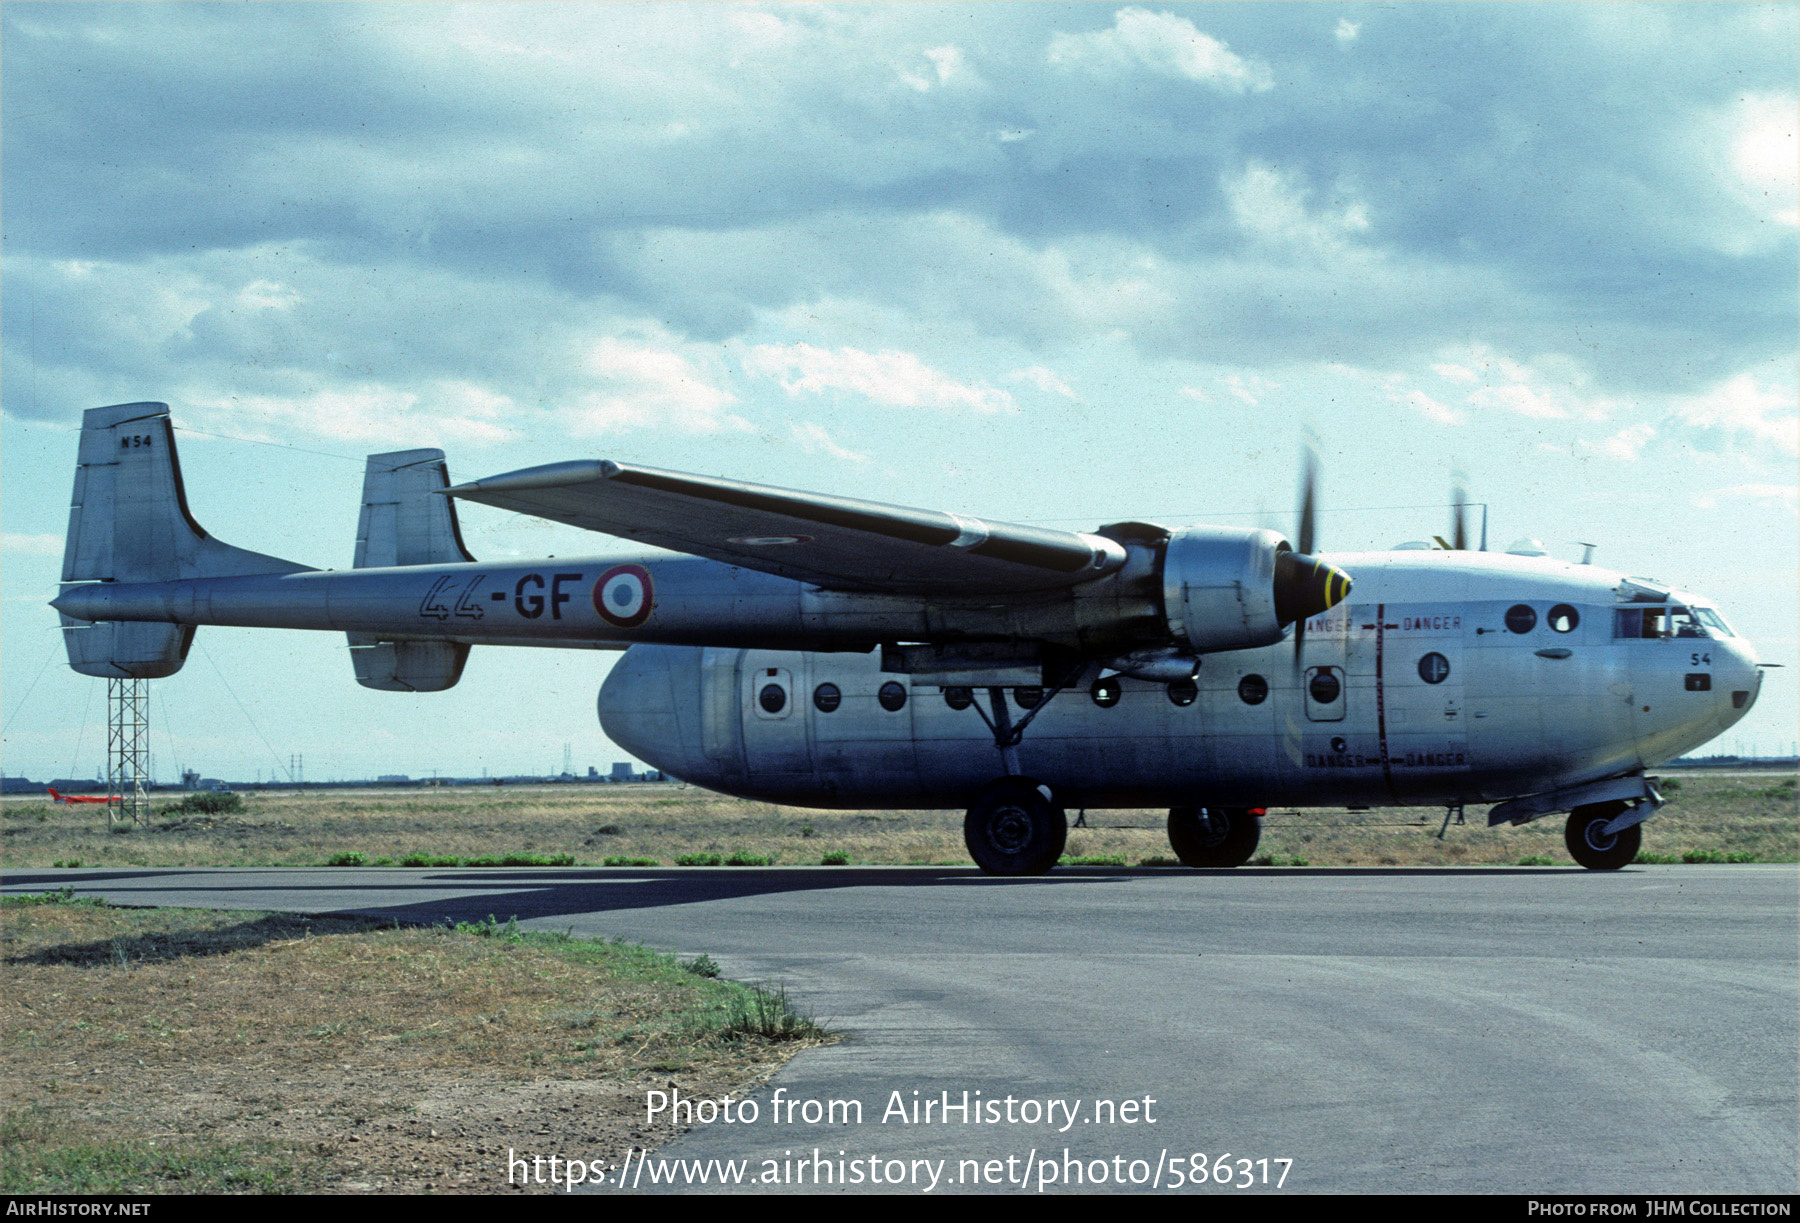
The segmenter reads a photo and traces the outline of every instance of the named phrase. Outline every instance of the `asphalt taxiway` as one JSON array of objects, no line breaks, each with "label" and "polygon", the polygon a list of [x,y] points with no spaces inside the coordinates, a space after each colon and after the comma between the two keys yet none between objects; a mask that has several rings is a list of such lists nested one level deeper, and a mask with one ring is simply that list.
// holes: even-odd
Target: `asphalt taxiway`
[{"label": "asphalt taxiway", "polygon": [[[1800,1159],[1800,872],[1791,866],[1652,866],[1607,874],[1562,868],[1142,870],[1062,869],[1038,879],[997,880],[963,868],[271,870],[7,870],[7,892],[70,887],[120,903],[368,914],[420,922],[517,916],[523,925],[632,940],[717,960],[730,977],[782,985],[799,1006],[847,1035],[842,1043],[801,1055],[757,1094],[757,1121],[702,1124],[657,1154],[667,1160],[746,1160],[789,1193],[862,1162],[916,1192],[937,1163],[937,1191],[1034,1191],[1053,1158],[1059,1190],[1079,1165],[1083,1188],[1142,1190],[1206,1168],[1209,1192],[1234,1192],[1215,1180],[1270,1182],[1287,1159],[1285,1192],[1794,1193]],[[841,1102],[833,1120],[807,1125],[805,1101]],[[861,1104],[862,1123],[844,1123],[849,1101]],[[617,1162],[621,1152],[559,1152]],[[913,1108],[928,1100],[940,1105],[927,1122]]]}]

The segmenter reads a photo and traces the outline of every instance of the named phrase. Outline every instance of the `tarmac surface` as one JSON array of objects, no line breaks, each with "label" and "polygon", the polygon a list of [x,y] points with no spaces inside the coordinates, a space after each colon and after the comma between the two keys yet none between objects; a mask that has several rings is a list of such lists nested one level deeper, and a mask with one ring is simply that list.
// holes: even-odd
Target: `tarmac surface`
[{"label": "tarmac surface", "polygon": [[[798,1006],[846,1035],[843,1043],[802,1054],[754,1096],[756,1120],[718,1118],[624,1169],[627,1187],[649,1192],[664,1175],[716,1192],[722,1161],[745,1161],[743,1191],[1007,1192],[1132,1191],[1282,1192],[1794,1193],[1800,1172],[1800,871],[1791,866],[1640,866],[1609,874],[1563,868],[1131,870],[1066,868],[1032,880],[993,880],[967,868],[263,870],[12,870],[3,875],[8,893],[71,887],[118,903],[371,914],[421,922],[517,916],[521,924],[711,955],[730,977],[782,985]],[[541,1154],[619,1163],[623,1153],[565,1150],[549,1135]]]}]

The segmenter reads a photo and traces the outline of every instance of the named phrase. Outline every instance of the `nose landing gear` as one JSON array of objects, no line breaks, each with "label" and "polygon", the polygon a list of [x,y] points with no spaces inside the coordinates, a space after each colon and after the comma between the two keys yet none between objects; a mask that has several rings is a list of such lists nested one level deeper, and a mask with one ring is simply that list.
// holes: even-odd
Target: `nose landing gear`
[{"label": "nose landing gear", "polygon": [[1565,829],[1565,844],[1577,863],[1591,870],[1617,870],[1630,863],[1638,854],[1641,844],[1641,825],[1633,824],[1620,830],[1608,832],[1605,827],[1615,818],[1630,808],[1631,804],[1623,801],[1614,801],[1576,807],[1570,814]]}]

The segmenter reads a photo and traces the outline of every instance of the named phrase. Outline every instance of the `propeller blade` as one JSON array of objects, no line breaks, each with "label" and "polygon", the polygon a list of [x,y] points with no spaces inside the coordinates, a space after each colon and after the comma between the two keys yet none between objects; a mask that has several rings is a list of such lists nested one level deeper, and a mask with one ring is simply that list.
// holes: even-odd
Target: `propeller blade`
[{"label": "propeller blade", "polygon": [[1467,500],[1467,491],[1462,476],[1457,474],[1453,488],[1453,506],[1452,537],[1451,544],[1454,550],[1467,550],[1466,510]]},{"label": "propeller blade", "polygon": [[1300,514],[1298,531],[1297,550],[1302,554],[1310,556],[1314,553],[1315,534],[1317,469],[1316,451],[1309,445],[1305,452],[1303,463]]}]

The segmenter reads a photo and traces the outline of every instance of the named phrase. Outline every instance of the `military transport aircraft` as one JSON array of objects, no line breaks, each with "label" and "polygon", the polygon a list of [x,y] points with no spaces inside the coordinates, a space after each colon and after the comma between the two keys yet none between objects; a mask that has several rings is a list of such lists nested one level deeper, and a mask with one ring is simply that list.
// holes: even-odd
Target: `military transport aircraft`
[{"label": "military transport aircraft", "polygon": [[[1567,847],[1583,866],[1611,870],[1631,861],[1660,798],[1644,770],[1704,743],[1743,717],[1760,691],[1759,664],[1710,600],[1651,581],[1542,557],[1473,551],[1455,546],[1315,556],[1311,477],[1305,480],[1298,548],[1270,530],[1123,522],[1072,533],[602,461],[559,462],[451,487],[441,450],[412,450],[369,457],[353,570],[324,571],[233,547],[208,536],[187,510],[167,405],[135,402],[85,413],[58,608],[72,668],[92,676],[161,677],[180,669],[198,624],[344,631],[358,683],[385,691],[440,691],[456,684],[472,644],[624,649],[598,694],[601,726],[616,743],[669,775],[736,795],[810,806],[966,808],[965,837],[975,863],[992,874],[1045,872],[1064,849],[1068,807],[1168,806],[1172,848],[1191,867],[1233,867],[1251,859],[1267,806],[1492,804],[1490,825],[1567,811]],[[484,503],[667,550],[626,558],[480,563],[462,545],[453,498]]]}]

